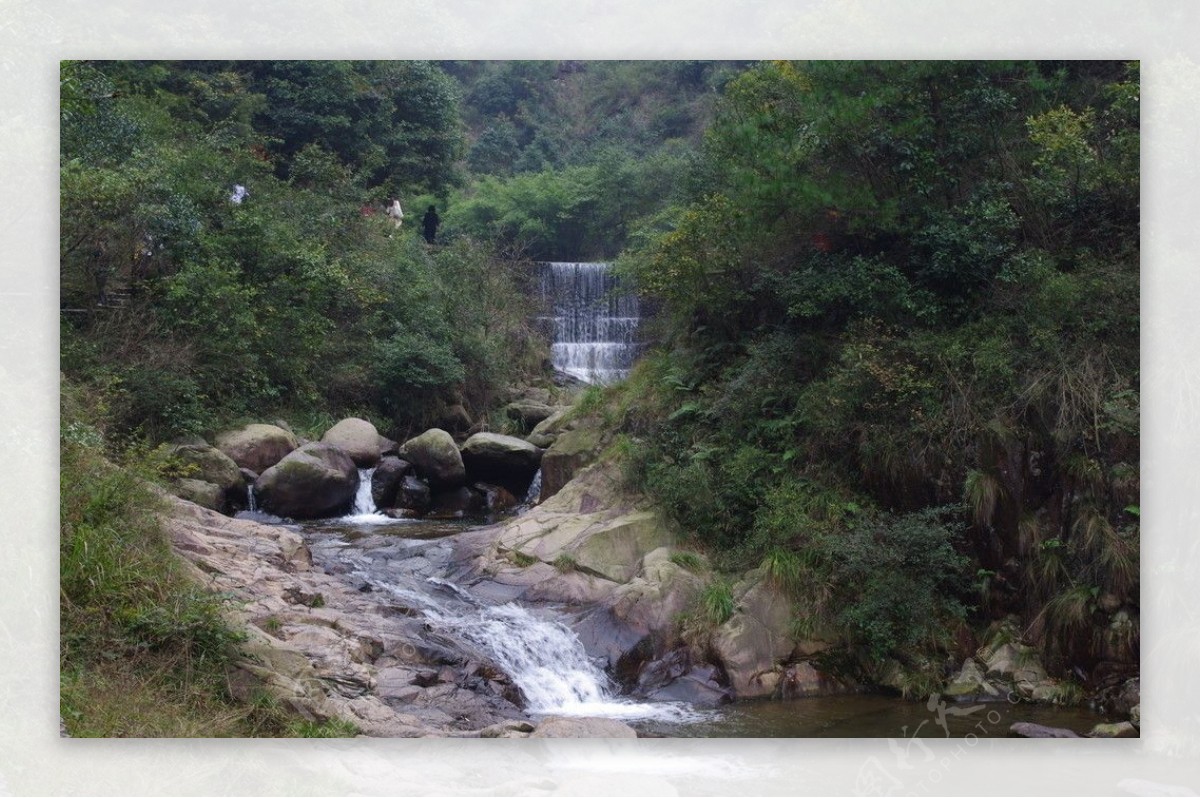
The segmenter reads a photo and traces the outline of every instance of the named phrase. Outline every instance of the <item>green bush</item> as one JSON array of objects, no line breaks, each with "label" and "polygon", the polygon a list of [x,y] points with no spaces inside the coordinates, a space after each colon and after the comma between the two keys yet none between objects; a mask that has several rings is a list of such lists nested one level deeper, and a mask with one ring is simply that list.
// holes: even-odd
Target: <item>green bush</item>
[{"label": "green bush", "polygon": [[970,592],[967,558],[954,549],[962,535],[962,527],[949,519],[958,508],[928,510],[902,515],[885,514],[855,518],[842,534],[822,534],[809,541],[808,562],[817,584],[830,586],[828,597],[818,596],[829,619],[877,662],[902,650],[940,641],[951,622],[963,618],[966,609],[962,599]]}]

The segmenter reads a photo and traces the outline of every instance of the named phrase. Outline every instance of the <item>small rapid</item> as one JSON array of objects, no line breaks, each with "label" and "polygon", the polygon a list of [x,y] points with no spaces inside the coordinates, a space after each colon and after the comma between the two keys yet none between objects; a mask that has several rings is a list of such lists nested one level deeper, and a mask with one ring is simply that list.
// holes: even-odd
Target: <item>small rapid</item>
[{"label": "small rapid", "polygon": [[[515,602],[494,604],[476,597],[464,587],[443,577],[446,571],[435,564],[436,538],[470,529],[470,523],[391,518],[376,507],[370,488],[375,469],[359,469],[359,483],[352,510],[346,515],[328,522],[309,524],[310,531],[322,530],[321,541],[311,540],[315,557],[328,567],[351,576],[392,597],[406,610],[422,620],[429,634],[468,658],[485,659],[507,674],[524,698],[526,712],[533,716],[599,717],[669,726],[707,721],[715,714],[680,702],[638,702],[623,696],[602,669],[591,660],[578,636],[549,609],[534,610]],[[540,470],[516,512],[528,510],[537,500],[540,489]],[[364,545],[366,539],[390,541],[386,546]],[[344,540],[338,530],[345,530],[352,536]],[[427,536],[427,526],[437,535]]]},{"label": "small rapid", "polygon": [[428,593],[376,583],[410,606],[419,608],[429,628],[439,635],[459,642],[494,662],[511,678],[526,699],[528,714],[610,718],[626,721],[650,721],[666,724],[694,723],[708,719],[714,713],[701,711],[681,702],[637,702],[619,695],[609,677],[589,659],[578,636],[560,620],[541,617],[515,602],[492,606],[477,601],[455,584],[431,578],[428,583],[445,589],[448,599]]}]

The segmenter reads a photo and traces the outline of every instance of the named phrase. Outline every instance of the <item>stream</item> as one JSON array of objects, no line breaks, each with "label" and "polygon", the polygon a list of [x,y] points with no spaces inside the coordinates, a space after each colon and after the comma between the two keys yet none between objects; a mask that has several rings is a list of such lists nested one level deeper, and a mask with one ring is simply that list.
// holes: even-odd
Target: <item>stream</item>
[{"label": "stream", "polygon": [[1082,735],[1107,718],[1085,709],[999,702],[985,704],[939,705],[868,694],[738,702],[715,709],[699,709],[680,702],[640,702],[621,695],[620,690],[588,654],[570,626],[571,616],[563,607],[490,602],[453,581],[455,567],[452,537],[482,528],[482,521],[393,519],[376,512],[369,496],[370,473],[363,473],[365,486],[352,513],[342,518],[306,522],[300,526],[316,566],[345,580],[360,591],[382,591],[401,611],[421,617],[432,640],[466,658],[484,658],[502,669],[520,690],[530,717],[557,715],[616,718],[630,724],[645,736],[692,737],[886,737],[1005,736],[1011,723],[1025,721],[1070,729]]}]

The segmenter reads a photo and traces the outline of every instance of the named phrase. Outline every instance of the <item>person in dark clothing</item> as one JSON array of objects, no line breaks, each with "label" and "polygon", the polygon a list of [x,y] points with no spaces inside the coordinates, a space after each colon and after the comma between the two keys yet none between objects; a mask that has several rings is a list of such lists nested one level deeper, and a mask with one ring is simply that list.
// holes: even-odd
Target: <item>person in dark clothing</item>
[{"label": "person in dark clothing", "polygon": [[433,244],[435,239],[437,230],[440,220],[434,205],[430,205],[423,218],[423,232],[425,240],[430,244]]}]

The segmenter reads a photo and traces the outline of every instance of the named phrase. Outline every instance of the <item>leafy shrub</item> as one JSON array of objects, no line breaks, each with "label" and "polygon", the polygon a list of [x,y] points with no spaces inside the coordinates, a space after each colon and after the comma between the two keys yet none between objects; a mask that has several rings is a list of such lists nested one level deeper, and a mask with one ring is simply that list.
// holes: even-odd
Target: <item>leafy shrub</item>
[{"label": "leafy shrub", "polygon": [[961,618],[966,611],[961,599],[969,589],[966,558],[953,547],[963,529],[948,519],[951,511],[943,507],[902,515],[880,514],[855,518],[842,534],[818,534],[809,543],[808,563],[819,583],[832,586],[828,597],[816,596],[830,620],[845,632],[848,639],[878,661],[899,650],[939,639],[951,619]]}]

